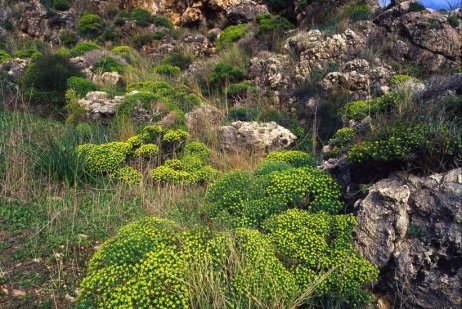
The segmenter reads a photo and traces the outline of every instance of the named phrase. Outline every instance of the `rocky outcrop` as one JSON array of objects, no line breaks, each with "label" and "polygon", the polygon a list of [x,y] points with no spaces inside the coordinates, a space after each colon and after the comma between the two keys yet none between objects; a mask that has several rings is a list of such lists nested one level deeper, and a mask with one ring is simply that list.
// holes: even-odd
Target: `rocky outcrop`
[{"label": "rocky outcrop", "polygon": [[208,104],[203,104],[201,105],[185,115],[185,122],[189,132],[195,133],[195,135],[199,136],[207,130],[216,130],[219,126],[224,117],[223,112],[216,107]]},{"label": "rocky outcrop", "polygon": [[126,9],[132,9],[136,7],[140,7],[148,10],[154,14],[162,14],[167,16],[177,25],[204,23],[208,21],[218,20],[229,15],[231,21],[242,22],[254,19],[257,14],[267,11],[266,6],[261,5],[261,1],[243,0],[196,0],[190,1],[182,0],[178,1],[170,0],[112,0],[117,2]]},{"label": "rocky outcrop", "polygon": [[378,288],[386,293],[386,297],[395,308],[460,308],[462,304],[462,171],[461,168],[444,173],[422,178],[410,175],[402,174],[380,181],[371,187],[366,198],[360,202],[357,217],[358,222],[355,245],[366,257],[381,269],[381,278]]},{"label": "rocky outcrop", "polygon": [[87,113],[87,118],[94,120],[102,120],[109,119],[113,117],[116,111],[117,106],[123,101],[123,97],[119,96],[112,97],[108,94],[100,91],[96,91],[94,92],[89,92],[84,99],[79,100],[79,103],[84,106]]},{"label": "rocky outcrop", "polygon": [[94,74],[92,78],[93,83],[100,86],[107,87],[114,87],[118,85],[121,80],[121,75],[117,72],[103,72],[105,73],[98,74]]},{"label": "rocky outcrop", "polygon": [[219,131],[219,138],[222,148],[226,151],[230,152],[243,153],[247,152],[266,153],[277,150],[280,150],[288,147],[296,140],[296,136],[287,129],[274,122],[264,123],[236,121],[230,125],[221,127]]}]

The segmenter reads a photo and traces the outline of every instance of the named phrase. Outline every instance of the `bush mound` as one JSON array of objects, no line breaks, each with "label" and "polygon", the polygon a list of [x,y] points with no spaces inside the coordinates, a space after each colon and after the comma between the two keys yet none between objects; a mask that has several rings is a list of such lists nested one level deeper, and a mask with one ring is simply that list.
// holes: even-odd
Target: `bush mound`
[{"label": "bush mound", "polygon": [[243,37],[244,37],[248,24],[240,24],[239,25],[235,25],[229,26],[224,29],[216,43],[216,47],[218,51],[219,50],[230,45]]},{"label": "bush mound", "polygon": [[78,77],[74,76],[70,78],[69,78],[67,82],[67,88],[70,89],[74,90],[76,95],[81,98],[85,97],[87,93],[93,91],[97,91],[98,87],[93,83],[89,80],[83,77]]},{"label": "bush mound", "polygon": [[87,52],[94,50],[98,50],[102,48],[101,47],[94,43],[90,42],[81,42],[77,44],[70,50],[70,52],[73,58],[74,57],[80,56],[86,53]]},{"label": "bush mound", "polygon": [[78,24],[78,29],[81,34],[91,37],[96,37],[96,35],[100,32],[103,27],[102,21],[101,17],[95,14],[91,13],[85,13],[80,16],[80,18]]}]

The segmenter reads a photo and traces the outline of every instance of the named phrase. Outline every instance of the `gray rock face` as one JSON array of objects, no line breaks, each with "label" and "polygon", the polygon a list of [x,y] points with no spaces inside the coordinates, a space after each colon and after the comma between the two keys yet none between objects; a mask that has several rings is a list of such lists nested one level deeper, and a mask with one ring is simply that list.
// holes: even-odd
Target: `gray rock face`
[{"label": "gray rock face", "polygon": [[238,24],[239,23],[245,23],[251,21],[255,19],[257,15],[261,14],[268,13],[268,8],[264,5],[251,0],[241,0],[240,2],[234,5],[227,8],[226,13],[227,17],[230,21],[230,22]]},{"label": "gray rock face", "polygon": [[87,118],[95,120],[101,120],[105,119],[110,118],[115,115],[116,107],[123,101],[123,97],[118,96],[111,98],[107,93],[99,91],[89,92],[84,99],[79,100],[79,103],[84,106],[87,112]]},{"label": "gray rock face", "polygon": [[237,121],[228,126],[221,127],[219,131],[219,139],[224,150],[231,152],[243,153],[251,151],[258,153],[265,153],[286,148],[292,144],[296,140],[296,136],[287,129],[274,122],[264,123]]},{"label": "gray rock face", "polygon": [[396,308],[460,308],[462,304],[462,168],[442,174],[438,174],[422,178],[400,174],[377,183],[370,188],[368,196],[360,202],[357,217],[358,223],[355,245],[365,256],[382,270],[379,288],[385,290],[389,302]]},{"label": "gray rock face", "polygon": [[201,105],[185,115],[185,121],[188,128],[188,131],[192,132],[196,132],[201,131],[204,129],[213,129],[218,128],[221,122],[224,117],[223,113],[216,107],[208,104],[203,104]]}]

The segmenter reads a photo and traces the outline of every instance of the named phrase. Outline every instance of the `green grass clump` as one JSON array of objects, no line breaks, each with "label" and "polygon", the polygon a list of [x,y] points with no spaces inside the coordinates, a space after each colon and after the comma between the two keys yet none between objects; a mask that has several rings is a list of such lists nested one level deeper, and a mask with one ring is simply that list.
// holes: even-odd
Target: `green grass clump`
[{"label": "green grass clump", "polygon": [[111,52],[114,54],[121,56],[127,60],[129,60],[131,55],[135,52],[134,51],[130,46],[126,46],[124,45],[122,46],[115,46],[112,50]]},{"label": "green grass clump", "polygon": [[385,112],[391,109],[402,97],[402,93],[398,92],[392,92],[394,93],[387,94],[379,98],[373,99],[368,101],[364,100],[356,101],[348,103],[345,106],[341,108],[339,113],[344,120],[351,120],[360,121],[369,116],[373,116],[379,113]]},{"label": "green grass clump", "polygon": [[407,75],[403,75],[397,74],[399,75],[394,75],[392,79],[391,80],[391,84],[397,86],[404,84],[410,81],[416,83],[421,81],[419,79],[412,76]]},{"label": "green grass clump", "polygon": [[2,50],[0,50],[0,63],[1,63],[12,60],[12,58],[6,51]]},{"label": "green grass clump", "polygon": [[97,91],[98,87],[93,83],[89,80],[83,77],[77,77],[75,76],[68,79],[67,84],[68,89],[72,89],[74,90],[76,95],[81,98],[86,96],[87,93],[93,91]]},{"label": "green grass clump", "polygon": [[112,57],[106,56],[107,57],[103,57],[97,61],[94,65],[94,67],[95,71],[99,73],[110,72],[116,72],[121,73],[125,70],[124,69],[123,65],[121,64],[116,60]]},{"label": "green grass clump", "polygon": [[224,29],[216,43],[216,47],[218,51],[219,50],[230,45],[243,37],[244,37],[248,25],[246,24],[241,24],[237,25],[229,26]]},{"label": "green grass clump", "polygon": [[95,14],[91,13],[85,13],[80,16],[80,18],[78,24],[78,29],[81,34],[91,37],[95,37],[101,30],[103,27],[102,21],[101,17]]},{"label": "green grass clump", "polygon": [[349,19],[354,22],[357,21],[365,20],[369,20],[371,11],[369,5],[365,4],[366,3],[362,4],[355,3],[348,5],[346,8],[346,13]]},{"label": "green grass clump", "polygon": [[169,77],[174,77],[178,76],[181,72],[181,68],[176,66],[174,66],[167,64],[162,64],[153,67],[153,71],[157,73],[158,74],[163,75]]},{"label": "green grass clump", "polygon": [[131,144],[120,142],[111,142],[109,143],[97,145],[93,144],[85,144],[81,145],[77,148],[77,152],[86,159],[86,168],[90,174],[102,174],[111,173],[117,170],[126,161],[127,157],[131,150]]},{"label": "green grass clump", "polygon": [[234,83],[225,88],[225,92],[227,96],[231,98],[235,98],[240,96],[244,96],[250,92],[256,92],[256,88],[252,83],[251,81],[247,80],[238,83]]},{"label": "green grass clump", "polygon": [[235,83],[240,81],[244,78],[244,74],[242,69],[225,63],[218,63],[209,77],[210,84],[214,87],[218,88],[222,88],[228,84]]},{"label": "green grass clump", "polygon": [[259,35],[272,32],[283,33],[293,28],[294,26],[287,18],[279,16],[275,17],[268,13],[264,13],[266,14],[261,14],[257,15],[256,19],[259,26],[258,33]]},{"label": "green grass clump", "polygon": [[78,41],[78,39],[77,35],[74,31],[66,29],[60,32],[59,38],[61,45],[62,45],[69,48],[73,47]]},{"label": "green grass clump", "polygon": [[[367,285],[378,280],[378,269],[371,263],[355,252],[352,243],[352,236],[353,230],[357,223],[353,215],[339,215],[333,216],[323,212],[313,214],[303,210],[292,209],[271,218],[264,222],[263,227],[276,247],[276,255],[287,264],[302,290],[309,288],[313,282],[321,282],[315,289],[314,294],[319,297],[334,298],[338,297],[340,302],[355,307],[368,303],[372,298],[372,294],[366,289]],[[321,278],[327,274],[326,280]]]},{"label": "green grass clump", "polygon": [[415,2],[411,2],[409,6],[409,12],[417,12],[422,11],[426,9],[424,5],[419,1],[413,1]]},{"label": "green grass clump", "polygon": [[448,16],[447,20],[450,25],[455,28],[458,28],[460,24],[460,18],[456,15],[450,15],[452,16]]},{"label": "green grass clump", "polygon": [[301,151],[295,151],[284,150],[272,152],[266,156],[265,161],[279,161],[286,162],[292,166],[295,167],[314,166],[316,163],[315,159],[309,154],[305,152]]},{"label": "green grass clump", "polygon": [[98,45],[94,43],[90,42],[81,42],[77,44],[76,45],[76,46],[70,50],[72,57],[75,57],[80,56],[86,53],[87,52],[94,50],[98,50],[102,48]]},{"label": "green grass clump", "polygon": [[186,69],[190,66],[193,61],[192,57],[183,53],[177,52],[172,52],[166,56],[162,59],[162,63],[165,64],[173,66],[178,67],[182,70]]}]

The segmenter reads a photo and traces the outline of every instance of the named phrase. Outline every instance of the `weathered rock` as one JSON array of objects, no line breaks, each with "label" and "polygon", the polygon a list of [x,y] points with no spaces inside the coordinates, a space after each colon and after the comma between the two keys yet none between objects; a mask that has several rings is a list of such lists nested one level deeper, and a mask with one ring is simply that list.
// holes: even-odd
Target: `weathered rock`
[{"label": "weathered rock", "polygon": [[92,79],[93,83],[100,86],[111,87],[118,86],[116,85],[120,82],[121,78],[120,74],[117,72],[105,72],[101,74],[95,74]]},{"label": "weathered rock", "polygon": [[256,16],[260,14],[268,13],[268,9],[266,5],[263,5],[251,0],[241,0],[236,4],[231,6],[226,9],[226,15],[229,21],[234,24],[245,23],[250,21],[255,20]]},{"label": "weathered rock", "polygon": [[117,107],[122,101],[124,97],[118,96],[111,98],[107,93],[99,91],[89,92],[84,99],[79,100],[79,103],[84,106],[87,112],[87,118],[95,120],[102,120],[110,118],[114,115]]},{"label": "weathered rock", "polygon": [[252,151],[258,153],[267,153],[271,151],[280,150],[288,147],[296,140],[296,136],[287,129],[274,122],[264,123],[237,121],[228,126],[221,127],[219,133],[219,139],[223,149],[229,152],[247,152]]},{"label": "weathered rock", "polygon": [[223,113],[219,109],[214,106],[207,104],[203,104],[201,105],[185,115],[185,121],[189,131],[194,132],[202,131],[204,129],[217,129],[221,122],[224,117]]},{"label": "weathered rock", "polygon": [[399,304],[399,308],[461,308],[462,302],[462,168],[445,173],[422,178],[402,173],[381,181],[372,186],[367,197],[359,203],[357,222],[355,247],[381,269],[381,279],[378,287],[386,292],[391,303]]}]

